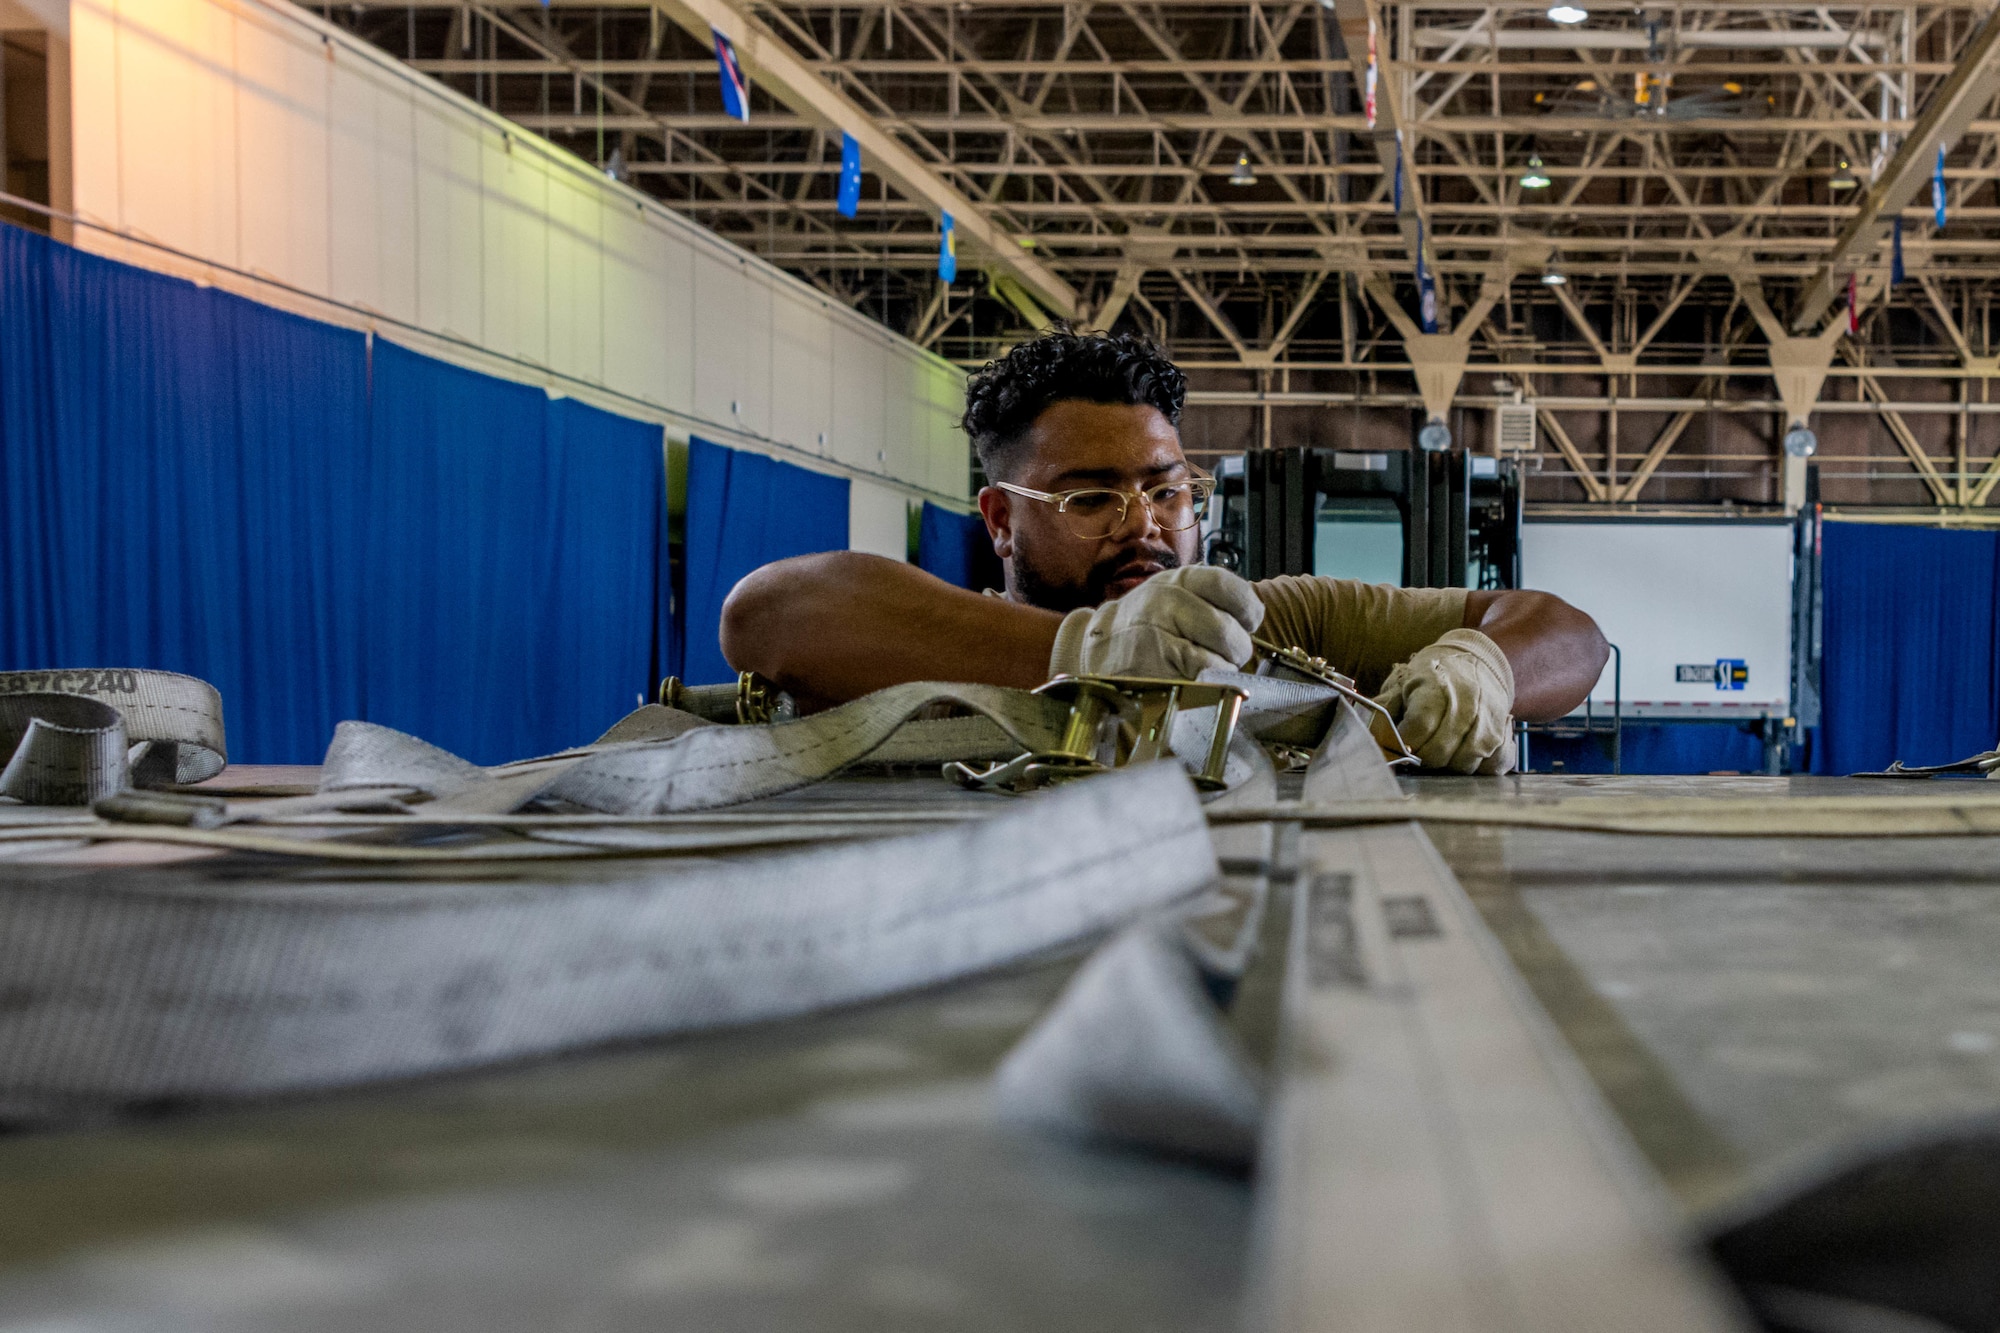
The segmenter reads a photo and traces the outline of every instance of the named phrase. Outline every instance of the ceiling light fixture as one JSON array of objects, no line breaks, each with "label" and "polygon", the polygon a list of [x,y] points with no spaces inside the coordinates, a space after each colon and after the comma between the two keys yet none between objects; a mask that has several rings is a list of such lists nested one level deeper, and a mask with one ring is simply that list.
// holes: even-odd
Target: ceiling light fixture
[{"label": "ceiling light fixture", "polygon": [[1589,15],[1587,10],[1575,4],[1564,2],[1551,5],[1546,12],[1550,21],[1563,25],[1578,25],[1588,19]]},{"label": "ceiling light fixture", "polygon": [[1523,189],[1538,190],[1548,187],[1551,183],[1551,178],[1543,171],[1543,163],[1538,154],[1530,154],[1527,165],[1528,169],[1522,176],[1519,183]]},{"label": "ceiling light fixture", "polygon": [[1240,153],[1233,170],[1228,179],[1230,184],[1237,186],[1255,185],[1257,179],[1246,153]]},{"label": "ceiling light fixture", "polygon": [[1567,279],[1561,272],[1553,268],[1549,268],[1543,272],[1540,280],[1544,286],[1557,287],[1566,285]]},{"label": "ceiling light fixture", "polygon": [[1859,181],[1854,173],[1848,160],[1840,157],[1837,161],[1837,169],[1829,179],[1828,184],[1829,190],[1837,192],[1852,190],[1858,186]]}]

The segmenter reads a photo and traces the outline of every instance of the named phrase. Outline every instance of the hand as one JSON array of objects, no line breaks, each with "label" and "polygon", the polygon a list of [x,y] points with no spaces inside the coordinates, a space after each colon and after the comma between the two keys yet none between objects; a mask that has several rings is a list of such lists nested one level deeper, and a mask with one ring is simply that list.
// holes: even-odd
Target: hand
[{"label": "hand", "polygon": [[1193,565],[1156,574],[1120,599],[1070,613],[1061,625],[1050,661],[1050,674],[1112,675],[1193,681],[1207,668],[1237,669],[1251,659],[1254,649],[1250,635],[1262,622],[1265,608],[1248,582],[1222,569]]},{"label": "hand", "polygon": [[[1404,741],[1426,768],[1495,776],[1512,770],[1517,756],[1511,716],[1514,700],[1514,678],[1508,659],[1490,638],[1476,630],[1457,628],[1393,669],[1376,699],[1395,717]],[[1378,740],[1392,744],[1380,719],[1374,724]]]}]

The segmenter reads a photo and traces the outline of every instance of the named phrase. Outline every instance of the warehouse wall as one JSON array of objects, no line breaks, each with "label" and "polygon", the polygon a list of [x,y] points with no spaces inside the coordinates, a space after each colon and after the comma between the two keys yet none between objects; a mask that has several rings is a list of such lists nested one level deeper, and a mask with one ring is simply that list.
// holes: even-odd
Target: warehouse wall
[{"label": "warehouse wall", "polygon": [[[71,0],[69,18],[74,90],[74,205],[81,217],[298,290],[299,297],[217,272],[189,273],[325,319],[341,317],[309,299],[321,296],[373,314],[384,335],[472,367],[549,386],[627,415],[653,416],[681,440],[691,433],[852,477],[854,547],[903,554],[906,499],[965,500],[967,445],[953,424],[962,403],[962,373],[887,330],[299,9],[255,0]],[[152,267],[188,273],[191,266],[92,228],[79,228],[76,243]]]}]

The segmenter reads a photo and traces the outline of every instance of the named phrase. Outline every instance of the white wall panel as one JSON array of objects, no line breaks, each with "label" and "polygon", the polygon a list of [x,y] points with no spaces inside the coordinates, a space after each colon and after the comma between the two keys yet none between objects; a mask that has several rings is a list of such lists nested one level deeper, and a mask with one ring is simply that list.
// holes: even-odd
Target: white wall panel
[{"label": "white wall panel", "polygon": [[484,329],[481,345],[539,366],[550,366],[548,340],[548,172],[525,152],[514,150],[512,135],[487,132],[481,134],[483,251]]},{"label": "white wall panel", "polygon": [[[77,243],[132,261],[201,275],[249,295],[380,331],[428,352],[644,417],[649,406],[675,437],[697,434],[855,477],[857,541],[902,552],[901,503],[917,496],[963,501],[966,449],[954,426],[963,378],[948,364],[377,51],[280,0],[69,0],[77,211],[119,235],[81,228]],[[326,309],[246,278],[261,274],[342,305]],[[126,243],[131,235],[165,244],[180,256]]]},{"label": "white wall panel", "polygon": [[556,370],[593,382],[604,381],[602,297],[604,290],[602,222],[614,205],[602,193],[567,175],[548,176],[550,206],[547,232],[549,364]]},{"label": "white wall panel", "polygon": [[[117,135],[114,151],[93,154],[88,167],[109,176],[107,188],[91,190],[91,213],[110,207],[106,219],[137,233],[239,265],[237,183],[239,140],[235,130],[235,88],[208,75],[199,61],[219,62],[226,69],[233,60],[233,25],[205,0],[160,0],[154,24],[86,24],[85,34],[111,42],[115,77],[107,83],[93,76],[90,95],[77,88],[74,107],[87,115],[92,128]],[[83,98],[109,94],[104,108],[89,108]]]},{"label": "white wall panel", "polygon": [[826,317],[826,301],[775,288],[772,301],[772,354],[767,366],[773,437],[814,453],[825,452],[820,438],[830,434],[833,411],[832,327]]},{"label": "white wall panel", "polygon": [[902,560],[907,558],[908,536],[908,502],[903,494],[883,486],[857,479],[850,484],[850,549]]},{"label": "white wall panel", "polygon": [[884,345],[868,338],[853,337],[838,339],[834,348],[834,427],[829,433],[828,454],[853,467],[871,469],[882,466],[876,456],[887,427],[883,407],[888,356]]},{"label": "white wall panel", "polygon": [[386,231],[382,194],[395,191],[394,172],[384,170],[382,120],[393,104],[369,81],[367,68],[330,62],[328,88],[328,177],[329,183],[328,290],[335,299],[385,311],[383,264],[393,262],[392,238]]},{"label": "white wall panel", "polygon": [[736,274],[737,265],[726,257],[702,249],[693,258],[693,296],[692,307],[694,379],[693,413],[705,420],[733,425],[741,414],[751,368],[744,364],[754,345],[746,321],[736,318],[735,304],[745,295]]},{"label": "white wall panel", "polygon": [[673,244],[652,218],[615,200],[601,211],[603,284],[601,311],[602,378],[607,384],[639,386],[638,397],[664,407],[685,407],[693,402],[692,324],[687,315],[692,298],[694,254],[689,248]]},{"label": "white wall panel", "polygon": [[[328,291],[328,126],[331,61],[323,44],[304,42],[302,32],[252,18],[234,23],[236,172],[236,203],[240,226],[238,266],[314,292]],[[202,0],[176,0],[177,4],[198,3]]]}]

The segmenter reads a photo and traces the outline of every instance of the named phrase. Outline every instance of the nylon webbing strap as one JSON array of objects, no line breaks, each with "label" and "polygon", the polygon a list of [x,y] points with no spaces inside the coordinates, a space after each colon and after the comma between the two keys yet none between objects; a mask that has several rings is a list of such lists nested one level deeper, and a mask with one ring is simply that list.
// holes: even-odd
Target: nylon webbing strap
[{"label": "nylon webbing strap", "polygon": [[217,880],[195,865],[153,871],[139,884],[127,873],[18,866],[0,903],[0,967],[9,999],[0,1009],[0,1113],[45,1119],[157,1099],[262,1096],[451,1070],[597,1043],[791,1016],[948,981],[1088,937],[1202,889],[1218,871],[1193,785],[1170,764],[1150,764],[1063,786],[942,831],[749,858],[660,861],[574,876],[541,869],[537,878]]},{"label": "nylon webbing strap", "polygon": [[[1058,745],[1068,718],[1068,705],[1045,696],[996,686],[917,682],[892,687],[808,717],[758,726],[715,726],[668,708],[649,706],[622,720],[594,747],[484,770],[423,741],[374,723],[342,722],[327,753],[320,790],[331,793],[361,789],[414,789],[435,797],[433,809],[503,814],[545,801],[616,814],[665,814],[719,808],[802,788],[871,757],[906,763],[1004,757]],[[1225,678],[1251,692],[1241,727],[1251,734],[1303,735],[1330,715],[1336,695],[1322,687],[1231,673]],[[1177,751],[1198,760],[1213,728],[1213,708],[1183,715],[1173,732]],[[911,720],[939,703],[971,709],[973,717]],[[665,740],[639,739],[651,733],[671,736]],[[1195,722],[1206,713],[1206,730]]]},{"label": "nylon webbing strap", "polygon": [[193,677],[164,671],[112,668],[0,672],[0,794],[31,804],[60,805],[86,804],[130,785],[144,787],[198,782],[219,774],[226,762],[221,697],[212,685]]}]

